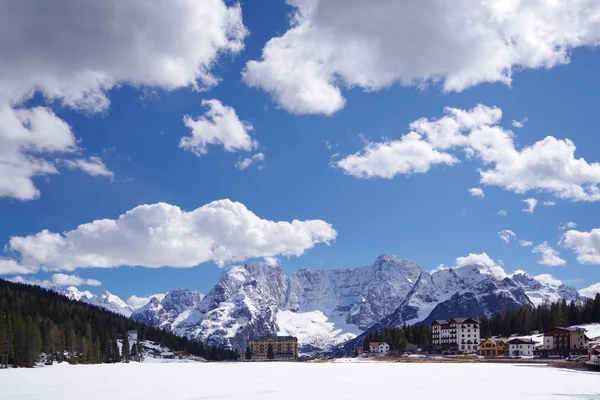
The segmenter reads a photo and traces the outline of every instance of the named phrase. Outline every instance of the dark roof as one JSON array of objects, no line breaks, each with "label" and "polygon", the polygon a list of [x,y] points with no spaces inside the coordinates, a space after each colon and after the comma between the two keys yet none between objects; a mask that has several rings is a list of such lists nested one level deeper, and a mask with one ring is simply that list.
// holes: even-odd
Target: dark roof
[{"label": "dark roof", "polygon": [[275,336],[271,335],[273,336],[264,336],[256,338],[252,338],[248,340],[259,340],[261,341],[270,339],[275,340],[290,340],[297,341],[297,338],[293,336]]},{"label": "dark roof", "polygon": [[536,344],[536,342],[530,339],[523,339],[517,338],[507,342],[510,344]]},{"label": "dark roof", "polygon": [[579,332],[583,331],[583,332],[587,331],[583,328],[577,327],[555,327],[547,329],[542,333],[545,333],[554,330],[568,331],[571,332]]},{"label": "dark roof", "polygon": [[432,324],[433,325],[445,325],[451,323],[475,323],[479,324],[481,323],[478,318],[467,318],[455,317],[448,320],[434,320]]}]

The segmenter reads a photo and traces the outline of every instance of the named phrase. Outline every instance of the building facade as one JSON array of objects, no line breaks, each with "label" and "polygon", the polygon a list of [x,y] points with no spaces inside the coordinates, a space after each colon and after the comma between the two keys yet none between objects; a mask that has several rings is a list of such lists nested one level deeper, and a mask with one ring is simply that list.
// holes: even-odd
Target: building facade
[{"label": "building facade", "polygon": [[252,359],[259,360],[265,360],[269,359],[269,347],[272,346],[273,350],[273,359],[278,360],[294,360],[298,358],[298,341],[296,337],[290,336],[267,336],[248,340],[247,344],[252,354]]},{"label": "building facade", "polygon": [[383,342],[370,342],[369,345],[369,349],[371,353],[379,354],[384,355],[388,353],[390,349],[390,347],[387,343]]},{"label": "building facade", "polygon": [[533,357],[536,343],[533,340],[516,338],[508,342],[509,350],[509,357]]},{"label": "building facade", "polygon": [[585,333],[585,329],[581,328],[552,328],[544,332],[543,351],[548,354],[558,354],[562,355],[575,354],[587,354],[589,340]]},{"label": "building facade", "polygon": [[508,347],[508,343],[509,339],[505,338],[488,338],[479,345],[479,354],[483,356],[507,356],[509,351]]},{"label": "building facade", "polygon": [[449,320],[437,320],[432,323],[432,346],[435,351],[465,353],[475,353],[479,350],[480,332],[479,326],[481,322],[475,318],[453,318]]}]

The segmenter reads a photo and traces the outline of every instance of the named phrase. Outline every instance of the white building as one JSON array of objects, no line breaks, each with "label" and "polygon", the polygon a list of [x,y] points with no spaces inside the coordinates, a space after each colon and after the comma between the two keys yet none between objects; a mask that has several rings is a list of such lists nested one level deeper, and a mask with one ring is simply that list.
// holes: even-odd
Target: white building
[{"label": "white building", "polygon": [[536,344],[533,340],[517,338],[509,341],[509,357],[533,357]]},{"label": "white building", "polygon": [[369,349],[371,353],[383,354],[384,355],[388,353],[390,349],[390,347],[387,343],[383,342],[370,342],[369,345]]},{"label": "white building", "polygon": [[137,342],[138,338],[138,331],[136,330],[130,330],[127,332],[128,338],[128,340],[131,342],[129,343],[133,343]]},{"label": "white building", "polygon": [[480,342],[480,330],[479,326],[481,322],[475,318],[453,318],[450,320],[437,320],[432,323],[432,345],[435,350],[445,352],[476,353]]}]

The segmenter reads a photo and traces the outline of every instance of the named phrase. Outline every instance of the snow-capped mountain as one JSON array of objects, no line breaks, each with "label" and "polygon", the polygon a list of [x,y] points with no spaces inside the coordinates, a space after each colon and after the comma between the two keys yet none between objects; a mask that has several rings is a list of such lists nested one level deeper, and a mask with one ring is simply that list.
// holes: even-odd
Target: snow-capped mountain
[{"label": "snow-capped mountain", "polygon": [[547,274],[539,275],[534,277],[525,271],[519,270],[511,275],[512,280],[523,288],[533,304],[537,306],[547,302],[556,302],[564,299],[568,301],[577,301],[585,299],[580,295],[576,289],[566,286],[560,281]]},{"label": "snow-capped mountain", "polygon": [[100,295],[95,295],[88,291],[81,291],[75,287],[69,287],[65,289],[59,288],[53,288],[53,290],[58,292],[73,300],[79,301],[104,308],[110,311],[121,314],[128,317],[134,312],[133,308],[127,304],[120,298],[118,296],[114,295],[107,291],[103,291]]},{"label": "snow-capped mountain", "polygon": [[298,337],[301,350],[305,352],[328,350],[355,337],[372,328],[378,329],[446,318],[454,316],[488,316],[525,305],[534,305],[559,299],[576,300],[580,298],[577,291],[551,279],[531,276],[521,271],[508,277],[500,268],[477,264],[426,272],[412,261],[383,254],[371,265],[354,269],[314,270],[302,269],[288,276],[277,266],[259,263],[228,268],[213,289],[203,298],[189,291],[179,290],[167,295],[163,301],[154,299],[133,314],[134,319],[156,326],[171,329],[175,332],[210,344],[244,351],[246,340],[250,337],[270,334],[293,335]]},{"label": "snow-capped mountain", "polygon": [[149,325],[161,328],[172,329],[174,323],[178,320],[185,319],[189,316],[187,312],[192,312],[204,297],[201,293],[187,289],[177,289],[166,294],[162,300],[156,297],[152,297],[148,303],[132,313],[131,318]]},{"label": "snow-capped mountain", "polygon": [[302,269],[288,277],[278,266],[257,263],[226,270],[217,284],[196,307],[187,309],[179,315],[167,317],[158,301],[154,301],[134,313],[133,318],[157,326],[169,326],[177,333],[201,340],[210,344],[244,350],[247,337],[277,333],[297,336],[304,351],[327,348],[351,339],[393,311],[413,287],[421,272],[420,267],[410,260],[403,260],[387,255],[382,255],[371,265],[354,269],[316,270]]}]

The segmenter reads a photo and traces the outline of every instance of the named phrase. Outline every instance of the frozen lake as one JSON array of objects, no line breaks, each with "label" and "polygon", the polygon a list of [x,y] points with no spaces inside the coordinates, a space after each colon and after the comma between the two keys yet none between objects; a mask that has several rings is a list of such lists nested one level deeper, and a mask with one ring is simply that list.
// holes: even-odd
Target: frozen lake
[{"label": "frozen lake", "polygon": [[458,364],[352,363],[223,363],[147,364],[78,366],[65,365],[32,369],[0,370],[0,398],[9,400],[34,399],[87,400],[218,399],[360,399],[387,398],[395,393],[404,397],[422,398],[507,400],[520,399],[600,399],[600,373],[577,372],[546,367],[491,364]]}]

